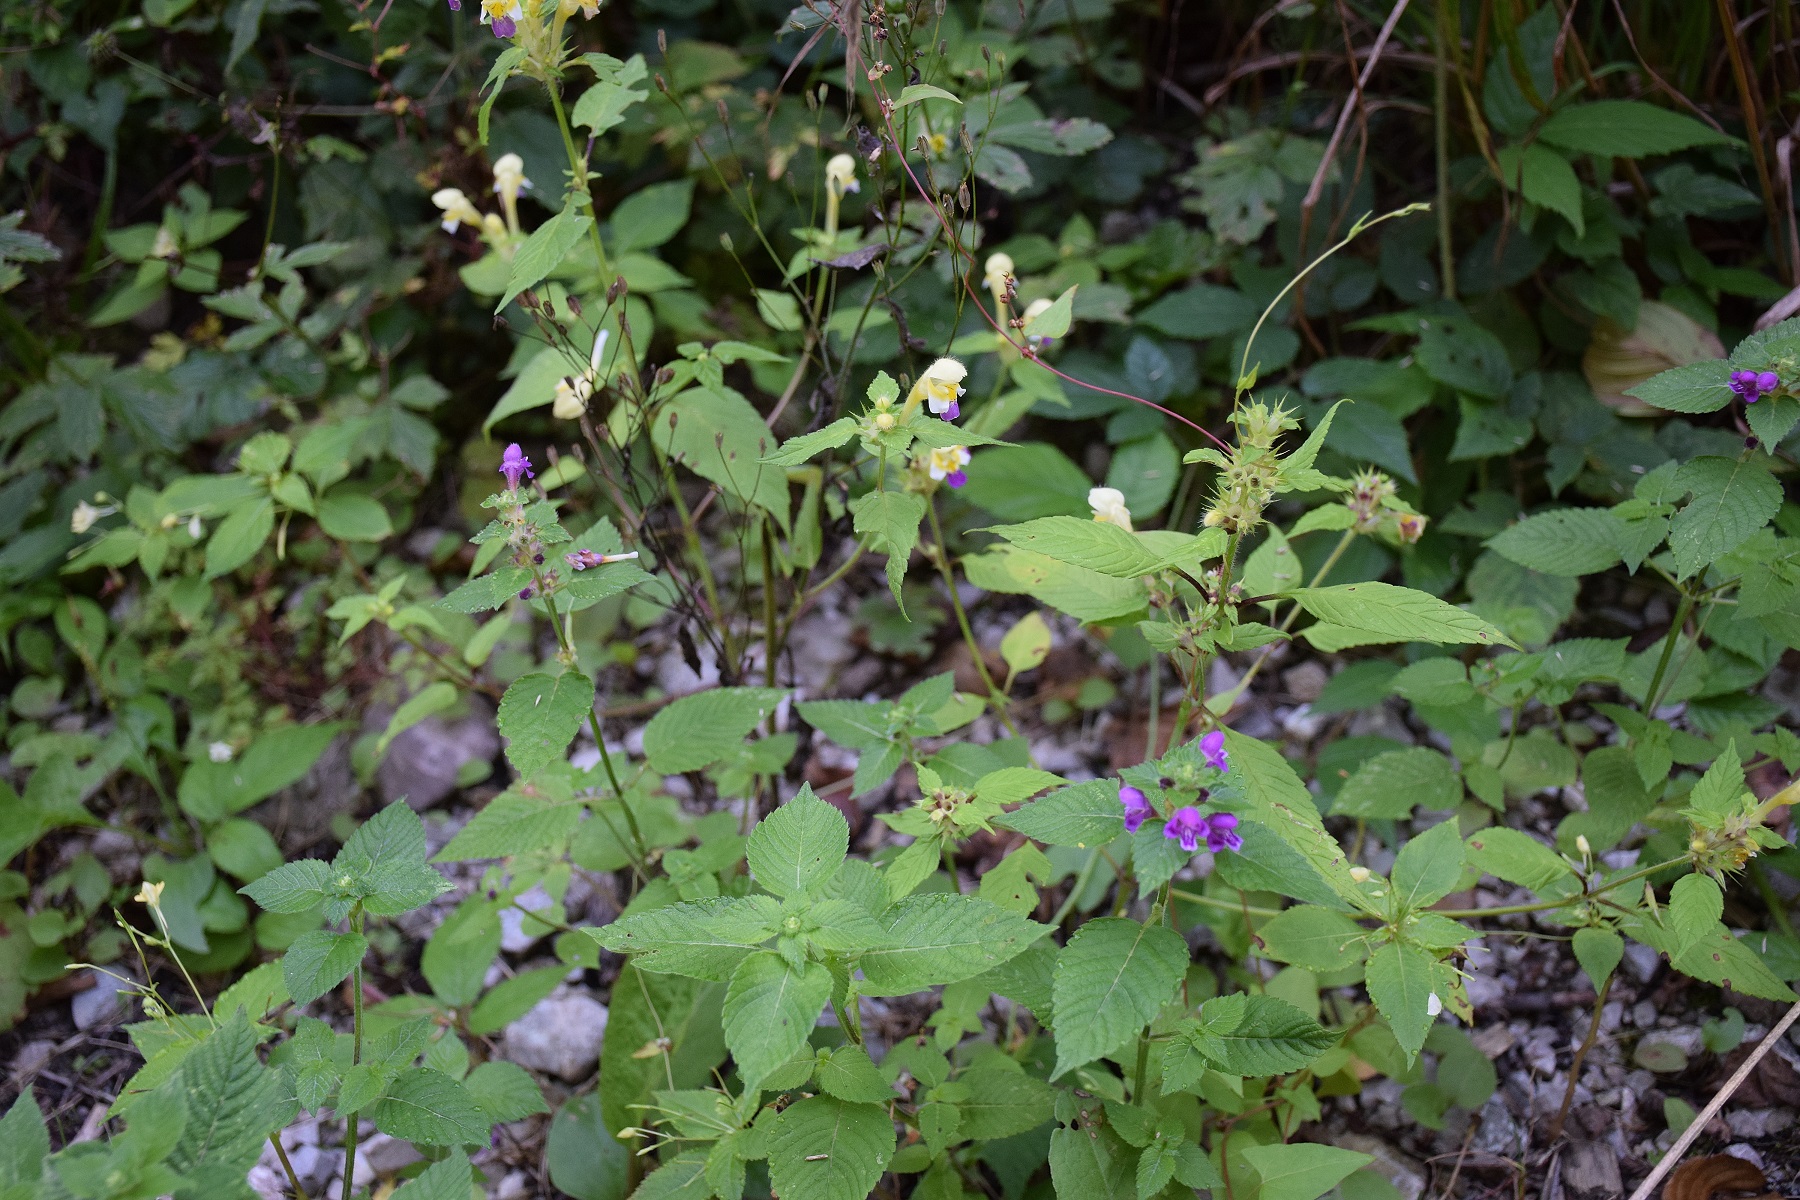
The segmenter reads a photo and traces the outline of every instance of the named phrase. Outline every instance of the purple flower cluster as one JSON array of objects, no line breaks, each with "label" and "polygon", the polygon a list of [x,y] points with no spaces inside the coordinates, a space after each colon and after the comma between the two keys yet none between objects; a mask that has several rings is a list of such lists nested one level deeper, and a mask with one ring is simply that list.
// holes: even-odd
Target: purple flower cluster
[{"label": "purple flower cluster", "polygon": [[[1212,853],[1241,849],[1242,838],[1234,832],[1239,819],[1232,813],[1203,814],[1197,808],[1185,806],[1178,809],[1166,822],[1163,834],[1167,838],[1178,842],[1184,851],[1196,852],[1202,839]],[[1124,826],[1127,832],[1135,834],[1146,820],[1155,815],[1155,809],[1141,790],[1129,785],[1121,785],[1118,797],[1125,810]]]},{"label": "purple flower cluster", "polygon": [[1781,379],[1775,371],[1764,371],[1738,370],[1731,373],[1729,385],[1731,391],[1747,404],[1753,404],[1764,396],[1771,394],[1781,387]]},{"label": "purple flower cluster", "polygon": [[605,562],[605,557],[596,551],[586,548],[564,554],[564,559],[573,570],[579,571],[598,566]]}]

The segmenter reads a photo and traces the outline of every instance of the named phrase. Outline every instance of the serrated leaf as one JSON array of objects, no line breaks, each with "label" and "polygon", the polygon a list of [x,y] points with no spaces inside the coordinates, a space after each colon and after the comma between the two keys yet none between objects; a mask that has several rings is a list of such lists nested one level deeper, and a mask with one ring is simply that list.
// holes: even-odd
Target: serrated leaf
[{"label": "serrated leaf", "polygon": [[1521,832],[1504,827],[1497,826],[1478,831],[1466,840],[1466,860],[1488,875],[1541,893],[1557,882],[1574,879],[1573,868],[1550,848]]},{"label": "serrated leaf", "polygon": [[939,893],[904,897],[877,918],[884,927],[883,943],[864,952],[857,961],[864,976],[861,993],[874,996],[900,995],[961,981],[1006,962],[1027,948],[1047,927],[977,898]]},{"label": "serrated leaf", "polygon": [[1259,1200],[1317,1200],[1352,1173],[1373,1161],[1370,1155],[1321,1144],[1305,1142],[1249,1146],[1241,1152],[1260,1177],[1261,1185],[1256,1194]]},{"label": "serrated leaf", "polygon": [[1130,532],[1110,523],[1065,516],[1050,516],[1011,526],[996,527],[990,530],[1017,547],[1055,560],[1117,578],[1133,578],[1152,573],[1162,566],[1165,557],[1154,552]]},{"label": "serrated leaf", "polygon": [[915,493],[877,490],[855,500],[850,504],[855,532],[869,537],[873,549],[887,556],[886,573],[893,595],[904,611],[901,589],[908,560],[919,540],[920,526],[925,517],[926,500]]},{"label": "serrated leaf", "polygon": [[570,252],[587,234],[594,218],[570,204],[531,233],[514,253],[506,289],[495,309],[499,313],[522,292],[540,283],[559,267]]},{"label": "serrated leaf", "polygon": [[431,1165],[392,1194],[391,1200],[469,1200],[473,1179],[471,1165],[468,1158],[458,1149],[444,1159]]},{"label": "serrated leaf", "polygon": [[308,1004],[343,981],[360,962],[368,947],[367,940],[358,934],[315,931],[303,934],[290,945],[282,960],[284,983],[296,1006]]},{"label": "serrated leaf", "polygon": [[960,1074],[956,1080],[969,1089],[968,1097],[957,1102],[961,1117],[960,1134],[973,1141],[984,1142],[1015,1135],[1035,1128],[1050,1119],[1057,1092],[1047,1083],[1022,1071],[992,1067],[974,1067]]},{"label": "serrated leaf", "polygon": [[1694,873],[1678,879],[1670,891],[1666,923],[1677,938],[1677,956],[1694,946],[1717,928],[1722,928],[1723,894],[1717,882],[1704,874]]},{"label": "serrated leaf", "polygon": [[1025,804],[1015,811],[998,817],[995,823],[1049,845],[1082,848],[1108,845],[1123,833],[1125,812],[1118,798],[1118,784],[1105,780],[1097,780],[1067,787]]},{"label": "serrated leaf", "polygon": [[510,857],[565,844],[578,828],[584,807],[579,801],[559,802],[547,796],[508,791],[497,796],[471,818],[432,860],[439,863]]},{"label": "serrated leaf", "polygon": [[1123,919],[1090,920],[1077,931],[1057,957],[1053,986],[1057,1064],[1052,1079],[1120,1048],[1158,1013],[1185,973],[1190,958],[1185,940],[1174,930]]},{"label": "serrated leaf", "polygon": [[815,891],[829,880],[843,862],[848,849],[849,823],[840,811],[814,796],[809,785],[803,785],[801,791],[755,827],[749,838],[746,855],[751,874],[761,886],[779,896],[796,897]]},{"label": "serrated leaf", "polygon": [[1426,908],[1453,890],[1462,873],[1463,845],[1456,817],[1452,817],[1409,839],[1397,856],[1390,877],[1396,911],[1404,913]]},{"label": "serrated leaf", "polygon": [[804,464],[822,452],[843,446],[856,436],[860,424],[852,417],[843,417],[814,432],[797,436],[782,443],[778,451],[760,460],[770,465],[790,467]]},{"label": "serrated leaf", "polygon": [[1390,943],[1376,951],[1366,967],[1366,984],[1371,998],[1387,1020],[1397,1042],[1410,1058],[1417,1055],[1435,1018],[1430,1008],[1435,985],[1436,963],[1431,954],[1416,946],[1400,943]]},{"label": "serrated leaf", "polygon": [[1585,928],[1576,931],[1572,940],[1572,949],[1583,971],[1588,975],[1591,984],[1597,992],[1623,959],[1624,939],[1611,930],[1596,928]]},{"label": "serrated leaf", "polygon": [[1379,754],[1363,763],[1342,785],[1332,803],[1332,815],[1347,817],[1401,819],[1410,817],[1416,806],[1432,812],[1454,809],[1462,800],[1462,785],[1454,767],[1442,753],[1427,747],[1408,747]]},{"label": "serrated leaf", "polygon": [[893,1156],[896,1135],[886,1109],[876,1105],[847,1103],[830,1096],[813,1096],[787,1107],[775,1122],[769,1141],[769,1171],[772,1190],[784,1200],[859,1200],[872,1192]]},{"label": "serrated leaf", "polygon": [[1288,594],[1308,613],[1328,624],[1362,630],[1401,641],[1464,644],[1517,646],[1505,634],[1479,617],[1419,590],[1376,582],[1299,589]]},{"label": "serrated leaf", "polygon": [[756,729],[787,693],[781,689],[740,687],[736,688],[713,688],[678,699],[657,713],[644,730],[644,752],[653,770],[663,774],[677,774],[699,770],[737,754],[745,737]]},{"label": "serrated leaf", "polygon": [[1728,406],[1735,397],[1729,388],[1730,366],[1725,360],[1710,360],[1684,365],[1662,372],[1627,390],[1625,394],[1667,411],[1695,414],[1713,412]]},{"label": "serrated leaf", "polygon": [[1707,456],[1695,458],[1678,469],[1676,485],[1692,492],[1694,497],[1672,519],[1668,542],[1681,577],[1691,576],[1746,541],[1772,519],[1782,504],[1782,488],[1767,468],[1755,462]]},{"label": "serrated leaf", "polygon": [[265,874],[239,890],[267,911],[277,913],[298,913],[307,911],[321,904],[332,889],[329,864],[320,859],[301,859],[283,865]]},{"label": "serrated leaf", "polygon": [[42,1176],[42,1162],[50,1153],[48,1132],[31,1088],[25,1086],[0,1121],[0,1195],[10,1200],[26,1200],[34,1195]]},{"label": "serrated leaf", "polygon": [[1300,905],[1289,908],[1256,929],[1256,935],[1269,957],[1320,973],[1334,973],[1360,962],[1367,954],[1366,942],[1367,932],[1346,915],[1335,910],[1314,905]]},{"label": "serrated leaf", "polygon": [[863,1047],[855,1045],[837,1047],[821,1060],[816,1070],[816,1079],[822,1091],[846,1102],[880,1104],[890,1102],[896,1095],[893,1087],[874,1065]]},{"label": "serrated leaf", "polygon": [[1515,563],[1543,574],[1571,577],[1595,573],[1616,565],[1622,559],[1621,544],[1627,539],[1624,524],[1610,510],[1595,508],[1570,508],[1535,514],[1514,524],[1488,540],[1487,546]]},{"label": "serrated leaf", "polygon": [[587,931],[605,948],[616,953],[637,955],[634,961],[639,969],[725,982],[748,953],[774,935],[780,908],[770,897],[739,898],[714,898],[680,903],[627,916],[607,926]]},{"label": "serrated leaf", "polygon": [[383,1097],[366,1114],[382,1132],[426,1146],[486,1144],[492,1123],[467,1089],[450,1076],[429,1068],[412,1068],[401,1072]]},{"label": "serrated leaf", "polygon": [[823,1007],[831,995],[831,975],[821,963],[808,962],[799,970],[778,954],[766,951],[751,954],[734,970],[724,999],[724,1037],[747,1088],[756,1089],[771,1072],[788,1062],[805,1044]]},{"label": "serrated leaf", "polygon": [[[164,1086],[186,1103],[187,1119],[179,1140],[164,1162],[184,1180],[177,1194],[183,1200],[237,1194],[250,1167],[257,1161],[268,1135],[285,1126],[296,1113],[296,1104],[283,1086],[281,1074],[263,1065],[256,1053],[258,1033],[247,1017],[240,1013],[207,1035],[183,1060],[177,1077]],[[144,1099],[155,1105],[155,1093]]]},{"label": "serrated leaf", "polygon": [[1639,101],[1604,99],[1564,106],[1547,120],[1537,134],[1544,141],[1575,152],[1610,158],[1637,158],[1671,153],[1696,146],[1741,144],[1737,140],[1689,116]]},{"label": "serrated leaf", "polygon": [[417,813],[400,800],[379,811],[355,832],[332,862],[333,875],[350,878],[352,887],[363,896],[366,910],[377,915],[396,915],[419,907],[452,887],[438,872],[425,864],[426,848],[423,824]]},{"label": "serrated leaf", "polygon": [[555,676],[539,673],[523,676],[508,687],[498,708],[498,729],[508,740],[506,755],[521,779],[528,779],[553,761],[560,760],[571,740],[590,717],[595,693],[593,681],[580,671],[565,671]]},{"label": "serrated leaf", "polygon": [[504,567],[465,583],[437,602],[438,606],[458,613],[474,613],[497,609],[516,597],[531,580],[531,573],[524,568]]}]

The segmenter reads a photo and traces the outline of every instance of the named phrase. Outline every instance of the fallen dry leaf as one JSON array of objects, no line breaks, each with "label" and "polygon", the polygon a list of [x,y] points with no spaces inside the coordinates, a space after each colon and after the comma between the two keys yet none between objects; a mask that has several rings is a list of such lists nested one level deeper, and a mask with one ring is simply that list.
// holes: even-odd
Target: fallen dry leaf
[{"label": "fallen dry leaf", "polygon": [[1781,1200],[1768,1189],[1766,1177],[1755,1165],[1731,1155],[1720,1154],[1685,1162],[1672,1173],[1662,1192],[1663,1200]]}]

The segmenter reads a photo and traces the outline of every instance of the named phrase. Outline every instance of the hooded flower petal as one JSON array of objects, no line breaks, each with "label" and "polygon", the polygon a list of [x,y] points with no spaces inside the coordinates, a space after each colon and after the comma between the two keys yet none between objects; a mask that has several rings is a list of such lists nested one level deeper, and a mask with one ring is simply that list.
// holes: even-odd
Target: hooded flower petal
[{"label": "hooded flower petal", "polygon": [[1143,792],[1132,786],[1122,784],[1119,789],[1119,799],[1125,810],[1124,826],[1128,833],[1136,833],[1146,819],[1155,814],[1154,810]]},{"label": "hooded flower petal", "polygon": [[1178,809],[1168,820],[1164,829],[1164,837],[1177,841],[1183,850],[1191,853],[1199,850],[1200,840],[1208,835],[1209,825],[1207,818],[1194,807],[1185,806]]},{"label": "hooded flower petal", "polygon": [[1200,741],[1200,750],[1207,765],[1212,768],[1221,772],[1229,771],[1229,761],[1225,746],[1225,736],[1223,730],[1213,730],[1205,735]]}]

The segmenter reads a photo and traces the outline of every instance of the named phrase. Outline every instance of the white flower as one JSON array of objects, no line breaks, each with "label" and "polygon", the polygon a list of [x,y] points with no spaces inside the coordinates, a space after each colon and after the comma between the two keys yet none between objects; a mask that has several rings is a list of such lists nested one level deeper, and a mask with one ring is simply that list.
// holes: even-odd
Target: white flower
[{"label": "white flower", "polygon": [[588,401],[591,397],[593,386],[589,379],[585,375],[561,378],[554,387],[553,414],[557,419],[568,420],[579,419],[587,410]]},{"label": "white flower", "polygon": [[[531,182],[524,176],[522,159],[517,153],[507,153],[493,164],[494,190],[508,205],[515,203],[520,192],[531,187]],[[519,16],[518,4],[513,2],[509,15],[516,20]],[[484,10],[493,6],[496,0],[484,0]]]},{"label": "white flower", "polygon": [[1093,510],[1095,521],[1113,524],[1127,531],[1132,531],[1131,515],[1125,504],[1122,492],[1116,489],[1107,487],[1095,487],[1088,494],[1088,502]]},{"label": "white flower", "polygon": [[958,414],[957,400],[967,391],[961,384],[967,375],[967,368],[958,360],[946,357],[938,359],[922,374],[909,399],[924,399],[932,413],[954,419]]},{"label": "white flower", "polygon": [[139,891],[133,898],[138,902],[144,904],[148,907],[155,908],[160,905],[160,898],[166,886],[165,882],[151,882],[147,880],[142,883]]},{"label": "white flower", "polygon": [[234,754],[233,747],[226,741],[214,741],[208,745],[208,756],[210,761],[216,764],[222,764],[232,761]]},{"label": "white flower", "polygon": [[1014,263],[1008,254],[994,253],[987,258],[984,268],[984,285],[993,296],[997,305],[1005,305],[1009,280],[1014,274]]},{"label": "white flower", "polygon": [[1436,1017],[1443,1011],[1444,1006],[1440,997],[1434,992],[1428,997],[1427,1010],[1429,1016]]},{"label": "white flower", "polygon": [[1350,867],[1349,873],[1353,881],[1359,883],[1365,882],[1371,877],[1372,873],[1369,868],[1361,866]]},{"label": "white flower", "polygon": [[87,533],[99,519],[113,511],[112,509],[97,507],[85,501],[79,501],[71,513],[71,533],[78,535]]},{"label": "white flower", "polygon": [[198,513],[194,513],[190,517],[187,527],[188,536],[197,543],[203,535],[204,527],[201,519]]},{"label": "white flower", "polygon": [[455,233],[463,222],[478,226],[482,224],[482,216],[459,188],[445,188],[435,192],[430,199],[444,214],[441,224],[446,233]]},{"label": "white flower", "polygon": [[1579,853],[1585,858],[1591,856],[1591,845],[1585,835],[1578,834],[1575,840],[1575,844]]},{"label": "white flower", "polygon": [[602,329],[597,334],[590,356],[589,370],[579,376],[564,377],[556,384],[553,405],[553,415],[559,419],[570,420],[579,418],[586,410],[600,373],[600,366],[609,331]]},{"label": "white flower", "polygon": [[930,478],[937,481],[943,481],[947,478],[961,473],[962,469],[967,466],[971,458],[969,451],[964,446],[953,446],[945,448],[931,450],[927,457],[927,467]]},{"label": "white flower", "polygon": [[159,226],[149,256],[156,259],[170,259],[176,257],[179,253],[179,248],[173,233],[167,226]]},{"label": "white flower", "polygon": [[829,160],[825,167],[827,186],[838,196],[851,192],[860,192],[860,185],[856,175],[856,159],[848,154],[838,154]]}]

